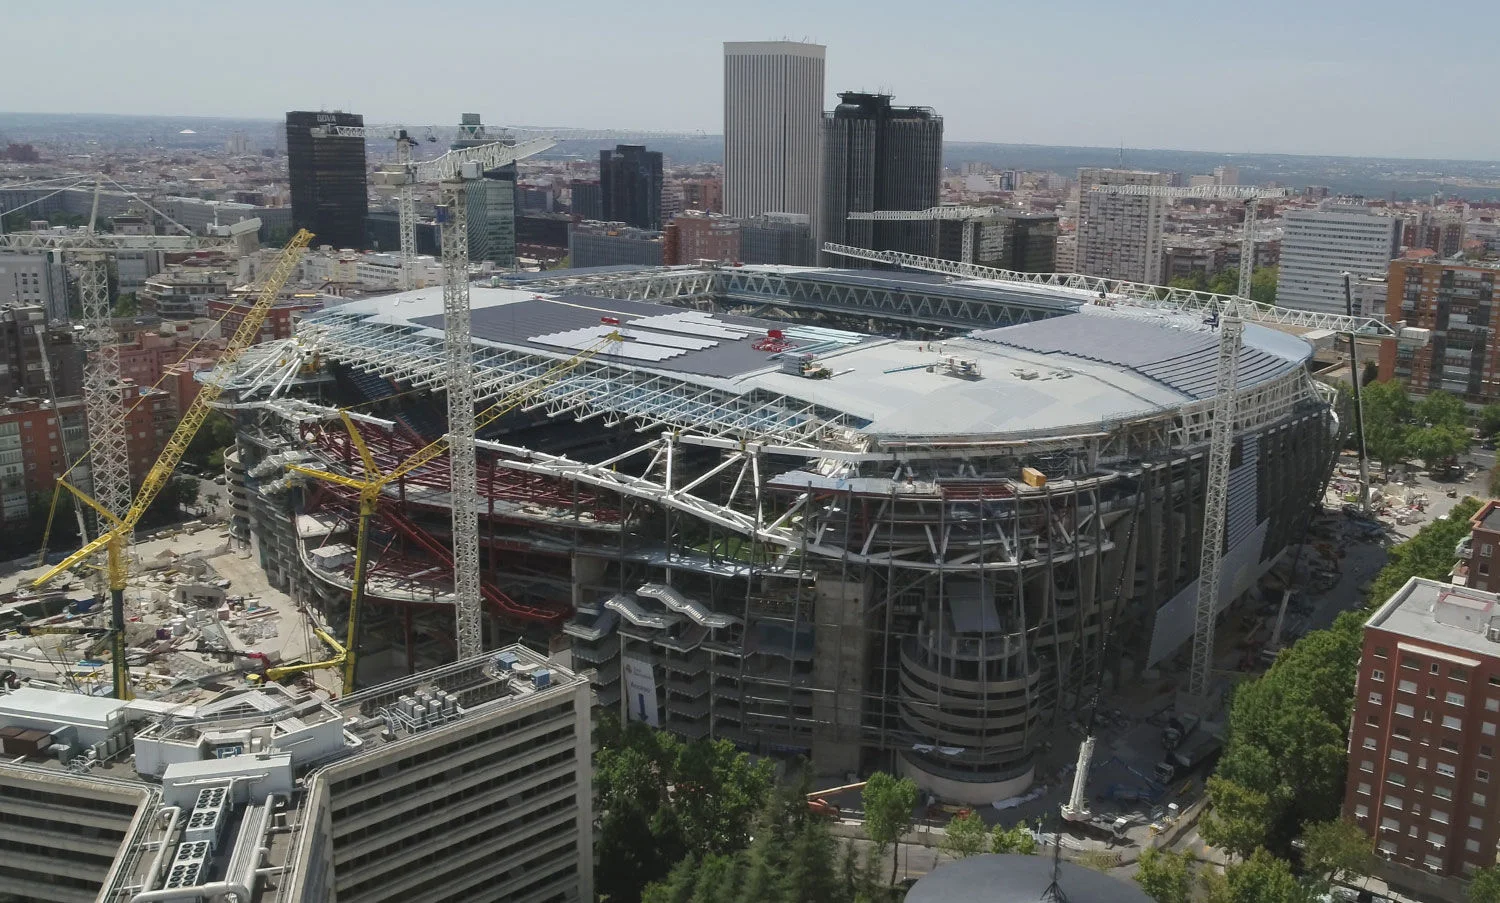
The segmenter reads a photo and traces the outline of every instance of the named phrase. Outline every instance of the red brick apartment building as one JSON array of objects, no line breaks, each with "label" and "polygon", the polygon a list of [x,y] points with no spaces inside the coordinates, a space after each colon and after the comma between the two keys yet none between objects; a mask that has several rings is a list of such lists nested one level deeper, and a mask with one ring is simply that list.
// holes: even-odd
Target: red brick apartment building
[{"label": "red brick apartment building", "polygon": [[1490,500],[1470,519],[1472,533],[1460,546],[1458,552],[1461,560],[1454,570],[1452,583],[1485,591],[1500,591],[1500,501]]},{"label": "red brick apartment building", "polygon": [[1500,734],[1500,595],[1414,577],[1372,615],[1366,625],[1351,728],[1345,814],[1370,835],[1389,881],[1442,896],[1454,896],[1458,878],[1495,863],[1500,829]]},{"label": "red brick apartment building", "polygon": [[1432,342],[1416,349],[1393,342],[1382,343],[1380,354],[1380,380],[1397,378],[1407,383],[1414,394],[1422,394],[1441,389],[1478,405],[1500,400],[1500,344],[1490,341],[1500,310],[1500,264],[1447,260],[1411,255],[1390,263],[1387,280],[1386,312],[1388,319],[1432,330]]}]

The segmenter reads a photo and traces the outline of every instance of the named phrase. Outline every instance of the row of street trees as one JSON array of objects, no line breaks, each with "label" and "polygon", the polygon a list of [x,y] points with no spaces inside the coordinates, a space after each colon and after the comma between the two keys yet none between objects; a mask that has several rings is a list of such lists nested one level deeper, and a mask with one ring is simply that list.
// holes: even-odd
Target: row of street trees
[{"label": "row of street trees", "polygon": [[1369,455],[1387,468],[1412,458],[1418,459],[1430,469],[1469,450],[1472,443],[1467,409],[1460,398],[1442,391],[1435,391],[1414,402],[1402,383],[1393,380],[1365,385],[1362,390],[1366,446]]},{"label": "row of street trees", "polygon": [[[1169,283],[1170,287],[1201,291],[1208,291],[1220,294],[1235,294],[1238,290],[1239,272],[1236,267],[1219,272],[1211,277],[1199,272],[1171,279]],[[1252,300],[1260,302],[1274,304],[1276,299],[1278,267],[1257,268],[1253,273],[1250,292]]]}]

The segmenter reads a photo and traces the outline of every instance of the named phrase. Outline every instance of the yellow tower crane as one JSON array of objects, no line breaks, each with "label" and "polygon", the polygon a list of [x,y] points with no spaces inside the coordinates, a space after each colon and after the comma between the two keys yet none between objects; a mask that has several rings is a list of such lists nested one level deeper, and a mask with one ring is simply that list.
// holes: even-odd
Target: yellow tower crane
[{"label": "yellow tower crane", "polygon": [[[358,523],[350,604],[345,641],[340,658],[302,668],[332,667],[343,664],[343,694],[353,691],[356,681],[358,628],[367,570],[367,540],[370,523],[385,488],[410,473],[430,463],[447,451],[450,438],[446,435],[432,442],[389,471],[382,472],[349,413],[345,410],[339,414],[360,459],[366,476],[362,479],[329,471],[292,464],[287,468],[304,476],[338,485],[359,492]],[[474,418],[476,432],[536,398],[547,387],[614,343],[624,340],[618,331],[611,331],[596,344],[564,360],[508,391],[497,401]],[[325,638],[336,650],[338,645]]]},{"label": "yellow tower crane", "polygon": [[169,481],[185,452],[222,392],[222,377],[243,351],[258,339],[261,328],[281,290],[294,272],[302,254],[314,236],[302,229],[289,241],[268,274],[253,305],[236,330],[219,359],[218,371],[205,384],[184,413],[124,515],[118,516],[66,481],[62,484],[111,526],[34,582],[38,588],[102,551],[106,552],[106,571],[111,599],[111,647],[114,694],[119,699],[131,699],[124,624],[124,594],[127,584],[126,540],[144,513]]}]

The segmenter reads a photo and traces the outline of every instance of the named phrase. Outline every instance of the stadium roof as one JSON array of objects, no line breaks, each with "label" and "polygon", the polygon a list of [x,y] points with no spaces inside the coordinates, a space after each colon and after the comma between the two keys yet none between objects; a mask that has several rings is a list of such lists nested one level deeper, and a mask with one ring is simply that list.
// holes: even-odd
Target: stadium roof
[{"label": "stadium roof", "polygon": [[[471,291],[474,344],[558,359],[593,346],[613,328],[627,337],[619,348],[596,356],[594,362],[666,376],[730,394],[769,393],[849,415],[866,434],[888,437],[979,435],[1076,435],[1188,405],[1213,394],[1218,334],[1193,317],[1120,307],[1080,306],[1065,298],[1056,301],[1075,312],[938,342],[898,340],[797,323],[707,312],[646,302],[476,286]],[[335,330],[366,324],[413,337],[409,351],[441,356],[442,291],[434,288],[349,302],[308,317],[307,324]],[[1280,377],[1304,365],[1313,349],[1303,340],[1254,325],[1246,325],[1240,385],[1244,388]],[[806,270],[807,276],[933,284],[930,278],[909,274]],[[825,378],[806,378],[788,357],[813,354]],[[781,330],[785,352],[765,341],[773,330]],[[955,282],[966,291],[984,287]]]}]

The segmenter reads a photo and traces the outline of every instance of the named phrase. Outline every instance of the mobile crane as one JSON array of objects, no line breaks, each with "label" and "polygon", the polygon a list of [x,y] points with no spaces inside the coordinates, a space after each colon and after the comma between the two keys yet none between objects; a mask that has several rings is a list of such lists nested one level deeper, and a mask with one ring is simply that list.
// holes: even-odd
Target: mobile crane
[{"label": "mobile crane", "polygon": [[119,516],[71,484],[64,484],[83,503],[99,514],[110,527],[36,580],[33,585],[39,588],[102,551],[106,553],[106,571],[111,601],[111,646],[113,689],[116,699],[131,699],[126,655],[124,594],[128,580],[126,549],[128,538],[143,514],[169,481],[185,452],[222,392],[222,376],[244,350],[257,340],[262,325],[285,283],[292,277],[300,258],[314,236],[306,230],[299,230],[289,241],[268,274],[254,304],[239,325],[219,359],[219,371],[205,383],[183,415],[161,453],[148,472],[130,507]]}]

